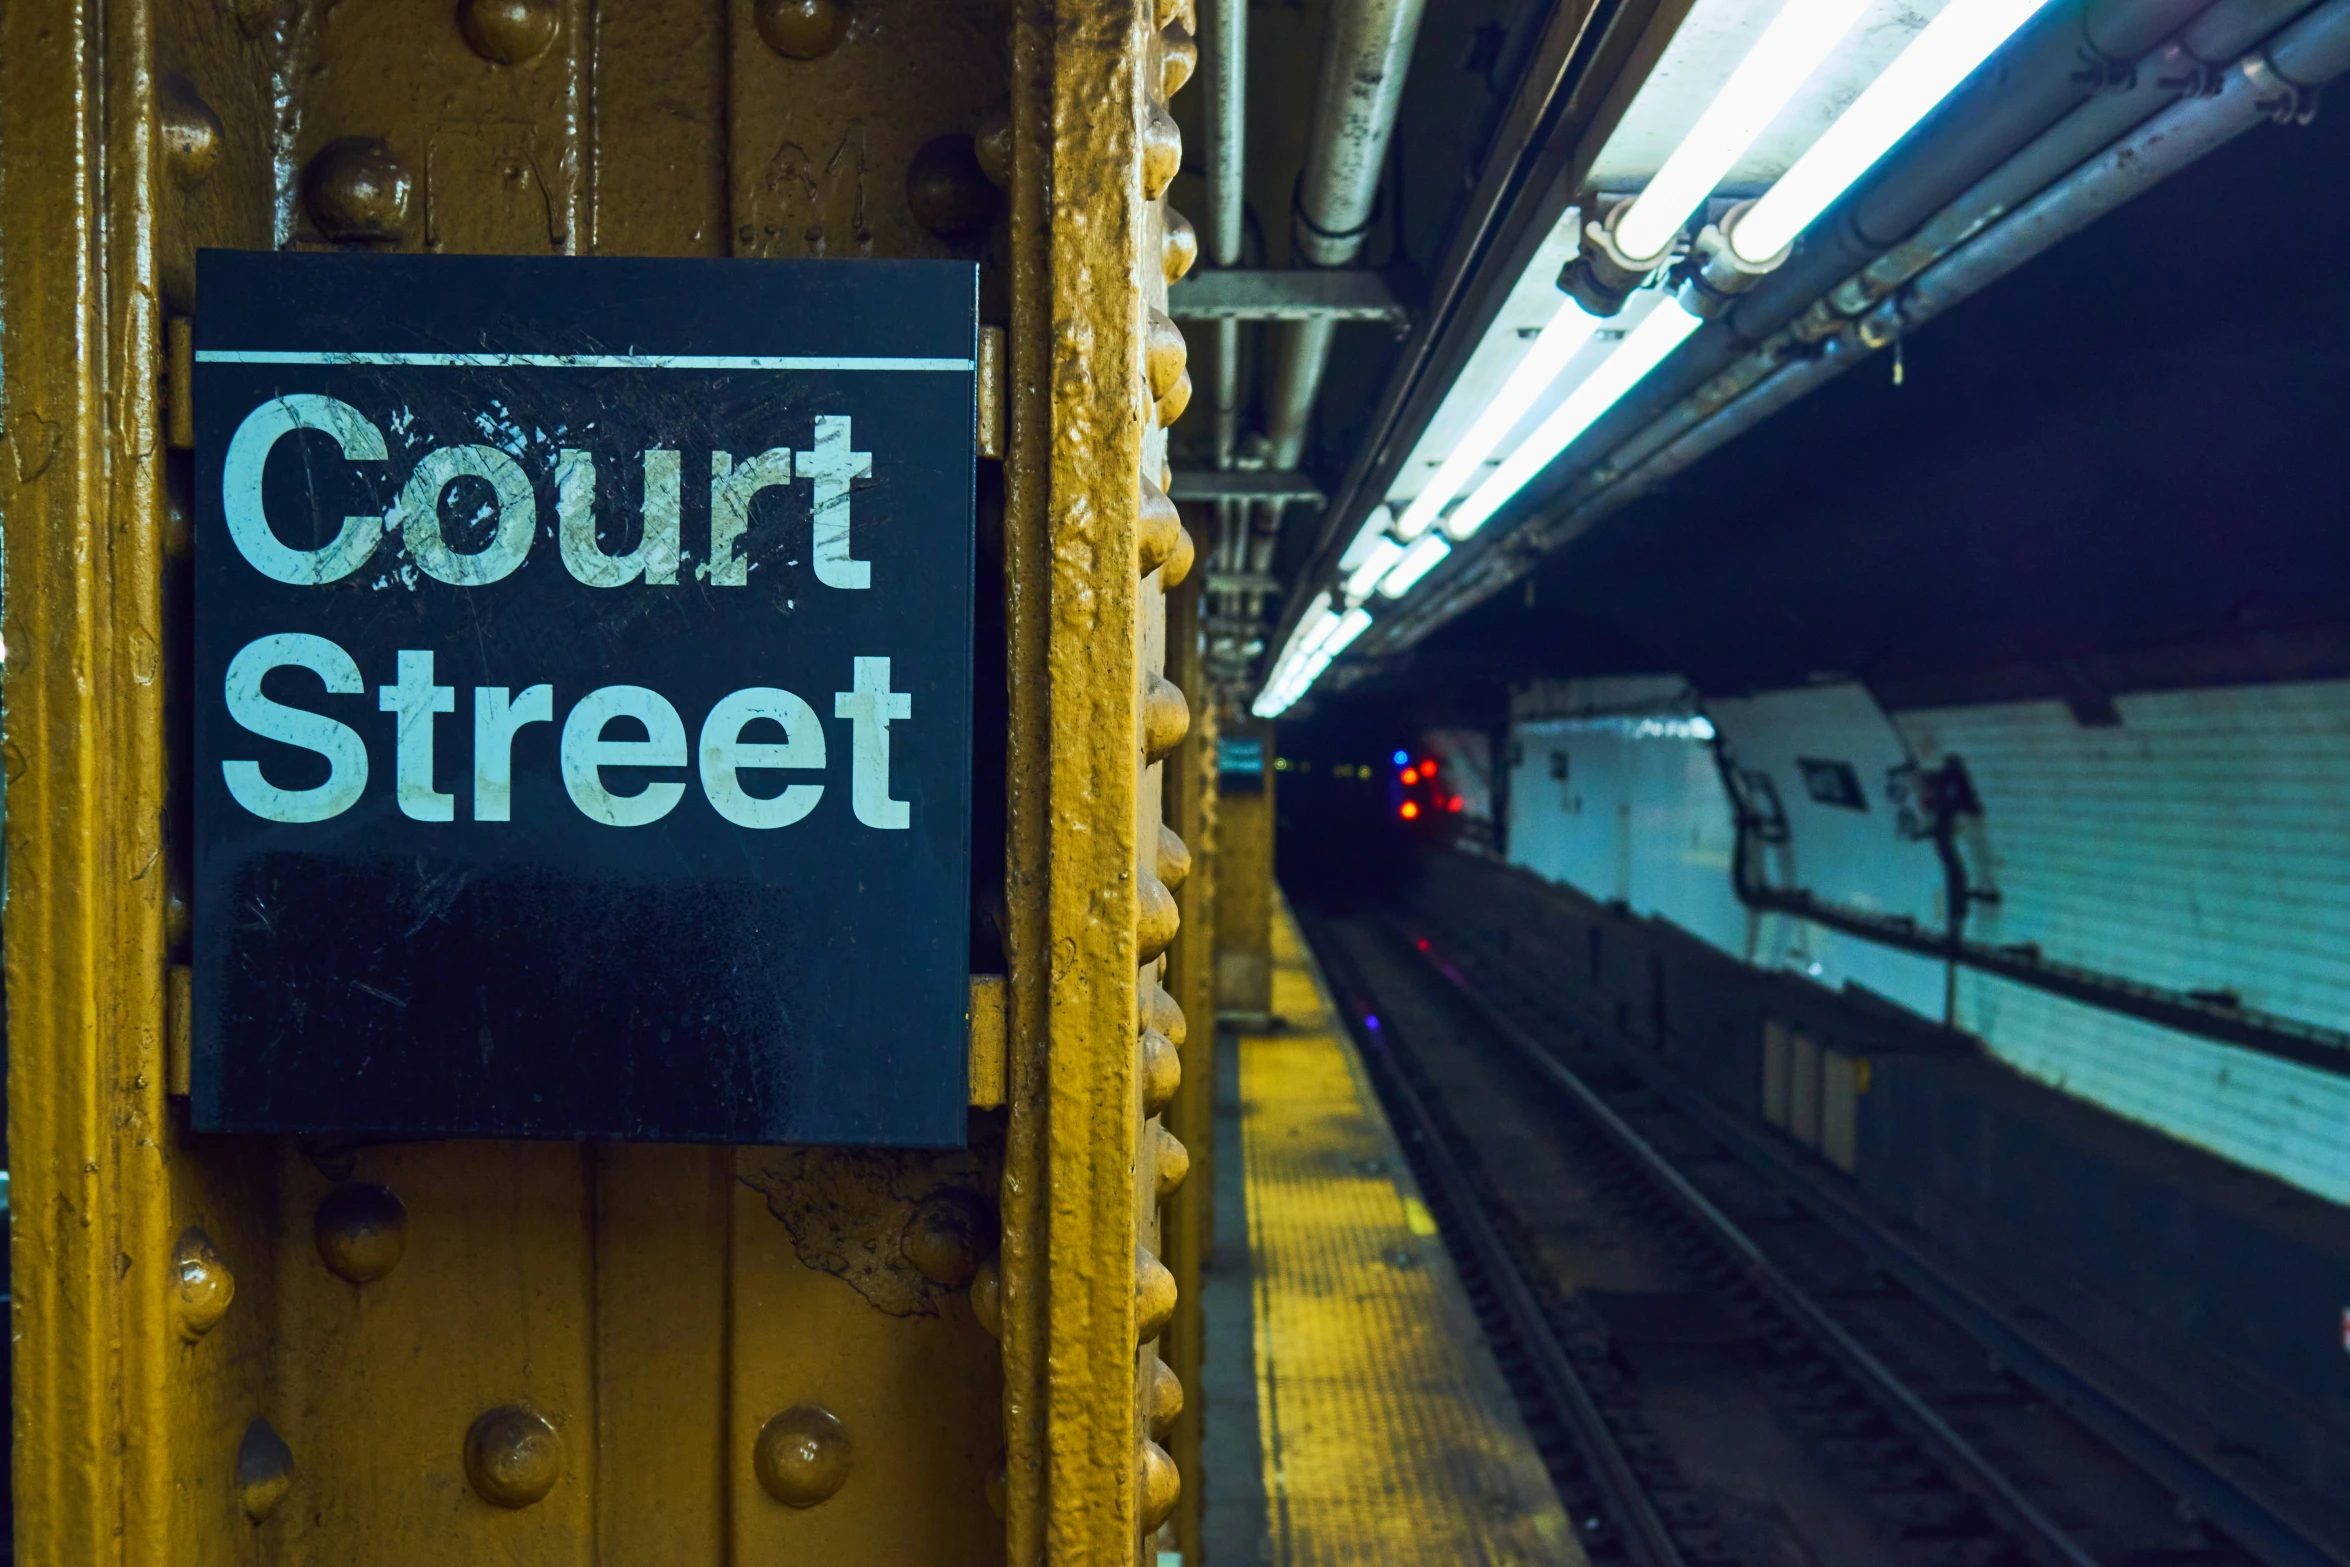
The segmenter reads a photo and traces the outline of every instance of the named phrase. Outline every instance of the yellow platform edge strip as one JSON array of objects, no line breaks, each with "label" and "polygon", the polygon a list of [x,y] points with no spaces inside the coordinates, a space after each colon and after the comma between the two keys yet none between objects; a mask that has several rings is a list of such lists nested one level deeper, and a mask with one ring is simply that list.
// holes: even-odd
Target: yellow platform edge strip
[{"label": "yellow platform edge strip", "polygon": [[1324,1563],[1581,1563],[1585,1559],[1499,1372],[1330,997],[1284,901],[1275,910],[1273,1008],[1283,1027],[1239,1033],[1242,1143],[1255,1314],[1254,1351],[1271,1561],[1279,1567]]}]

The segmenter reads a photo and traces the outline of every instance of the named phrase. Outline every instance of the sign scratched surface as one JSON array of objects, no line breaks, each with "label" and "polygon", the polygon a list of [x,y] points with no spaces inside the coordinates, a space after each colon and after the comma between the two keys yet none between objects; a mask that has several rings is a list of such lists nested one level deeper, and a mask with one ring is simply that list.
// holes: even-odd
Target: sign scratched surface
[{"label": "sign scratched surface", "polygon": [[954,1146],[965,1129],[976,276],[968,263],[461,258],[206,252],[200,260],[197,411],[194,1125],[203,1130]]}]

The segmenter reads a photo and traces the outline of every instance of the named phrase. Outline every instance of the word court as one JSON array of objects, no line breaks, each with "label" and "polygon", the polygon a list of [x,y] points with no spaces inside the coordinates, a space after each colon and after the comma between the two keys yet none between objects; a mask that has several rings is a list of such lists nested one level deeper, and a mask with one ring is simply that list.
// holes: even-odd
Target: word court
[{"label": "word court", "polygon": [[196,334],[193,1115],[198,1130],[950,1146],[964,1137],[970,914],[971,635],[976,460],[976,272],[968,263],[686,261],[203,252]]}]

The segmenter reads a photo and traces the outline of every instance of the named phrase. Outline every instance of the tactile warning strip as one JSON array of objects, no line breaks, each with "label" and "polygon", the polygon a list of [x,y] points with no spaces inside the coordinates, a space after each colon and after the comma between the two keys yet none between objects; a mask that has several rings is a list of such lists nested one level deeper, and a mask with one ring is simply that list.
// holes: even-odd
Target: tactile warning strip
[{"label": "tactile warning strip", "polygon": [[1478,1328],[1449,1260],[1286,907],[1276,909],[1274,1011],[1285,1027],[1240,1035],[1241,1128],[1254,1287],[1256,1376],[1272,1549],[1265,1559],[1281,1567],[1328,1563],[1582,1563],[1585,1559]]}]

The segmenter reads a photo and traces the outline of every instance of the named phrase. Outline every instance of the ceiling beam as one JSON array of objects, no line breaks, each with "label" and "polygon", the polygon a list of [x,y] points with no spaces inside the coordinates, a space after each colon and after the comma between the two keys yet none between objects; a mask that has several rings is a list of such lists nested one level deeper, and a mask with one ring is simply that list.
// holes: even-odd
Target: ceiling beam
[{"label": "ceiling beam", "polygon": [[1168,290],[1168,313],[1177,320],[1302,320],[1319,318],[1389,322],[1400,329],[1410,325],[1411,313],[1390,275],[1362,269],[1233,269],[1204,269]]},{"label": "ceiling beam", "polygon": [[1324,493],[1309,475],[1303,473],[1241,470],[1177,470],[1174,475],[1171,498],[1179,502],[1207,502],[1233,500],[1299,502],[1320,506],[1325,500]]}]

